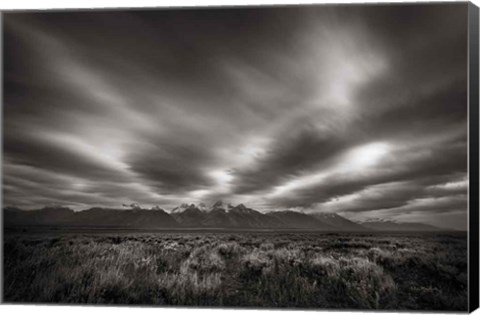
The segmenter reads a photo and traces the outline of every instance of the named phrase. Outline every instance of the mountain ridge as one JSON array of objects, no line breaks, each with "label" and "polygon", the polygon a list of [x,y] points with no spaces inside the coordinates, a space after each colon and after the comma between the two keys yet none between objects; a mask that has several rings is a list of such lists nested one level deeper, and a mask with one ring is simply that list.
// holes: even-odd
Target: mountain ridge
[{"label": "mountain ridge", "polygon": [[350,231],[354,232],[369,231],[437,231],[441,228],[421,223],[392,222],[394,221],[355,222],[335,213],[307,213],[289,210],[272,211],[264,213],[248,207],[241,203],[235,206],[218,200],[210,208],[201,203],[197,205],[184,203],[168,212],[159,207],[154,207],[150,209],[143,209],[139,207],[126,208],[110,208],[94,207],[79,211],[74,211],[70,208],[58,206],[41,208],[36,210],[24,210],[12,207],[4,208],[4,221],[6,226],[62,226],[85,227],[119,227],[139,229],[179,229],[183,228],[228,229],[280,229],[330,231]]}]

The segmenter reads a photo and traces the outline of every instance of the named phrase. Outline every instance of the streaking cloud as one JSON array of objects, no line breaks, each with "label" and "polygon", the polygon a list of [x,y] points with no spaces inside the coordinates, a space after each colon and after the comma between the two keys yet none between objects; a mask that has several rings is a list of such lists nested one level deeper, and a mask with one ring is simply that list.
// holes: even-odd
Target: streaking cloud
[{"label": "streaking cloud", "polygon": [[[80,209],[92,206],[120,207],[122,203],[170,209],[182,203],[212,203],[219,199],[245,204],[263,211],[290,209],[340,213],[357,221],[376,217],[429,223],[462,229],[466,228],[467,168],[467,94],[465,5],[447,4],[435,6],[372,5],[367,11],[360,7],[326,6],[185,10],[25,13],[7,13],[4,18],[4,205],[33,209],[52,204],[60,204]],[[400,25],[395,21],[412,15],[414,10],[416,18]]]}]

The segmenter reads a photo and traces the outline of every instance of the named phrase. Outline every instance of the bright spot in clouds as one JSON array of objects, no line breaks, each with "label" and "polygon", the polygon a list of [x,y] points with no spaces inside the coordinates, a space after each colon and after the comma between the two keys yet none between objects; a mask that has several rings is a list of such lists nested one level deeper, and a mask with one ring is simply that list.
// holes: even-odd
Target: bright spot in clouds
[{"label": "bright spot in clouds", "polygon": [[388,152],[390,147],[387,143],[381,142],[376,142],[364,145],[355,148],[348,153],[344,162],[340,165],[339,169],[345,172],[350,172],[361,171],[367,168],[374,167]]},{"label": "bright spot in clouds", "polygon": [[95,145],[85,140],[84,138],[73,135],[69,135],[65,133],[60,133],[45,131],[37,131],[37,135],[42,137],[54,144],[68,149],[75,153],[88,159],[94,160],[108,167],[112,167],[120,171],[125,171],[129,169],[129,165],[121,161],[122,150],[107,142]]},{"label": "bright spot in clouds", "polygon": [[208,174],[214,179],[219,187],[226,187],[232,181],[233,177],[228,170],[213,170],[215,171],[210,171]]},{"label": "bright spot in clouds", "polygon": [[328,177],[336,174],[340,175],[347,174],[355,175],[357,173],[370,170],[382,160],[380,159],[387,154],[390,146],[383,142],[375,142],[360,146],[353,149],[348,152],[341,158],[339,163],[326,170],[321,170],[316,173],[298,177],[274,188],[270,196],[278,196],[287,192],[304,187],[316,185],[323,182]]}]

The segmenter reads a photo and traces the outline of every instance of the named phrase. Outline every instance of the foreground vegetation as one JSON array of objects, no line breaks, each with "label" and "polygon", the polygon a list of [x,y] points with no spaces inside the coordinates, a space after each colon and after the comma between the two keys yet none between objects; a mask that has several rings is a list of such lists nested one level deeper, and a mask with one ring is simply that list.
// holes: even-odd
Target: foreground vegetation
[{"label": "foreground vegetation", "polygon": [[257,233],[232,234],[218,233],[193,233],[79,234],[46,234],[6,233],[4,244],[4,301],[9,302],[134,304],[259,307],[288,307],[311,308],[449,310],[467,310],[467,246],[465,234],[436,235],[432,234],[391,235],[379,234]]}]

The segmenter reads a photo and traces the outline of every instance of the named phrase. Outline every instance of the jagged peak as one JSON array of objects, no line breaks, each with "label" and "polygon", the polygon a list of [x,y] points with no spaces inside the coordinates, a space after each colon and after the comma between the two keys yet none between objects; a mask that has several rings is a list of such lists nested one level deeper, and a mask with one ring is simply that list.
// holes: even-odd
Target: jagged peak
[{"label": "jagged peak", "polygon": [[212,205],[211,210],[218,209],[223,209],[228,211],[228,210],[233,208],[233,205],[231,203],[223,201],[224,200],[218,200]]},{"label": "jagged peak", "polygon": [[200,203],[198,206],[193,203],[189,204],[185,203],[182,203],[181,205],[172,209],[170,213],[179,213],[184,212],[188,210],[196,210],[204,212],[206,212],[209,210],[205,205],[204,203]]},{"label": "jagged peak", "polygon": [[215,202],[212,206],[212,208],[220,208],[224,206],[224,202],[221,200],[219,200]]},{"label": "jagged peak", "polygon": [[231,211],[246,212],[254,212],[255,210],[249,208],[242,203],[241,203],[236,206],[230,209]]},{"label": "jagged peak", "polygon": [[190,205],[186,203],[182,203],[181,205],[176,207],[171,210],[171,213],[176,213],[185,211],[185,210],[193,205],[193,204]]},{"label": "jagged peak", "polygon": [[135,210],[140,210],[141,208],[139,204],[137,203],[133,203],[129,204],[122,204],[122,207],[127,208],[129,208]]}]

